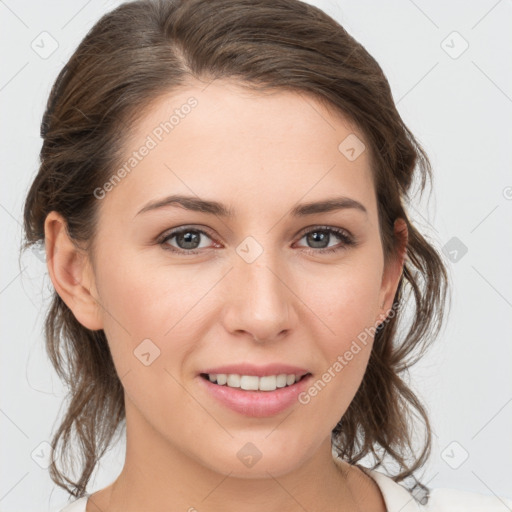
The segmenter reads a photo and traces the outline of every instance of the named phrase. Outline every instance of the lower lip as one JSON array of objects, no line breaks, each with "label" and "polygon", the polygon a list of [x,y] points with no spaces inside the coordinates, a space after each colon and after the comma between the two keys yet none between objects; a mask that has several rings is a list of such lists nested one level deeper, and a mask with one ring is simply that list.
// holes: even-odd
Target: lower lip
[{"label": "lower lip", "polygon": [[236,412],[249,417],[264,417],[276,415],[290,407],[293,403],[298,402],[298,395],[306,389],[313,375],[309,374],[293,385],[275,389],[274,391],[247,391],[240,388],[232,388],[225,385],[218,385],[201,376],[197,376],[208,392],[221,403]]}]

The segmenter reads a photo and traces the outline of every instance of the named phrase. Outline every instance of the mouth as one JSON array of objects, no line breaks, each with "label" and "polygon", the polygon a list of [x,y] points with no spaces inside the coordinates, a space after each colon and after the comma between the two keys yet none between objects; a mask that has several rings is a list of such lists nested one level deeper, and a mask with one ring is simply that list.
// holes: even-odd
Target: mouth
[{"label": "mouth", "polygon": [[246,417],[259,418],[270,417],[284,412],[294,405],[299,403],[298,398],[307,388],[313,378],[312,373],[297,369],[300,373],[283,373],[269,374],[260,368],[260,375],[250,375],[251,369],[246,369],[247,374],[225,373],[198,373],[198,379],[208,399],[213,399],[222,406]]},{"label": "mouth", "polygon": [[274,375],[267,375],[263,376],[219,373],[220,374],[210,373],[201,373],[200,377],[216,385],[230,388],[239,389],[246,391],[252,391],[271,392],[283,388],[291,387],[310,376],[310,372],[300,374],[287,374],[283,373]]}]

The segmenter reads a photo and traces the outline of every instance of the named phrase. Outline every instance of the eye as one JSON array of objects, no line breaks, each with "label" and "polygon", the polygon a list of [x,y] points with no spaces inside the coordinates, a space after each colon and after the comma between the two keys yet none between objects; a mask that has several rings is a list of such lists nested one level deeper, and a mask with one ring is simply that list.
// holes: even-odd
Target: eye
[{"label": "eye", "polygon": [[[183,227],[185,228],[176,229],[163,235],[163,237],[157,242],[160,244],[167,250],[184,254],[199,254],[199,252],[194,249],[201,249],[209,246],[201,244],[203,238],[212,238],[204,231],[199,229]],[[177,247],[170,242],[174,239]]]},{"label": "eye", "polygon": [[[307,243],[312,245],[312,247],[306,247],[308,252],[318,253],[322,254],[335,252],[346,249],[349,246],[354,246],[356,243],[353,237],[348,232],[343,229],[325,226],[319,226],[302,234],[301,240],[305,238]],[[335,246],[329,246],[333,236],[339,240],[341,240],[342,244]]]},{"label": "eye", "polygon": [[[317,254],[330,253],[336,252],[348,248],[346,247],[356,245],[355,239],[345,230],[338,228],[323,226],[319,226],[302,233],[300,240],[305,239],[307,243],[311,245],[310,247],[305,247],[306,251]],[[212,236],[203,230],[191,227],[181,227],[165,233],[159,238],[158,243],[165,249],[183,255],[192,255],[202,253],[197,249],[202,249],[210,247],[203,239],[208,239],[212,240]],[[329,245],[333,238],[342,242],[333,246]],[[215,242],[217,248],[221,246]]]}]

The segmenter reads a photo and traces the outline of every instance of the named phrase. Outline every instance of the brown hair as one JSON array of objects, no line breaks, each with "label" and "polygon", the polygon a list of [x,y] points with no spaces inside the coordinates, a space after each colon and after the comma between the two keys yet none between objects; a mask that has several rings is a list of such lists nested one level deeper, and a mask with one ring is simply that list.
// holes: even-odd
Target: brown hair
[{"label": "brown hair", "polygon": [[[311,96],[355,123],[362,130],[372,158],[372,171],[377,195],[380,231],[386,263],[396,252],[393,223],[399,217],[405,219],[409,234],[405,264],[394,302],[396,306],[410,303],[409,296],[414,297],[414,315],[400,341],[396,330],[404,312],[400,307],[377,330],[373,349],[362,383],[347,411],[332,433],[332,443],[339,455],[353,465],[369,454],[376,458],[374,468],[382,464],[386,453],[397,462],[401,470],[391,477],[397,482],[413,475],[429,458],[431,446],[431,430],[426,410],[401,375],[417,361],[441,330],[447,287],[447,272],[438,252],[412,224],[404,208],[416,177],[421,194],[432,173],[428,157],[402,120],[394,104],[388,82],[376,60],[335,21],[319,9],[297,0],[143,0],[123,4],[100,19],[90,30],[58,76],[51,91],[41,127],[42,145],[39,170],[26,197],[24,220],[26,235],[25,248],[44,240],[44,224],[47,214],[54,209],[67,220],[68,235],[91,251],[98,211],[94,190],[106,182],[120,161],[124,142],[149,103],[163,94],[187,86],[191,79],[207,81],[226,77],[254,90],[288,90]],[[82,326],[55,291],[45,322],[47,352],[59,376],[69,385],[69,406],[52,442],[55,453],[60,446],[62,463],[75,461],[71,440],[74,428],[82,457],[79,478],[75,481],[57,467],[55,457],[49,469],[52,480],[75,496],[82,496],[98,460],[103,456],[125,418],[123,388],[115,369],[103,330],[91,331]],[[420,455],[415,454],[413,443],[414,409],[424,423],[425,439]]]}]

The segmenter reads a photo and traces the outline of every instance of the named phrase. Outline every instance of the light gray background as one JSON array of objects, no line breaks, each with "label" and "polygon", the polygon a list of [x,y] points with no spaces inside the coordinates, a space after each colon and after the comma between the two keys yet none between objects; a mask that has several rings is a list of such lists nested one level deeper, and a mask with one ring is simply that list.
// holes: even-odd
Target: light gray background
[{"label": "light gray background", "polygon": [[[362,0],[313,2],[337,19],[375,57],[388,77],[401,116],[429,153],[435,173],[434,190],[430,202],[415,202],[409,213],[440,250],[447,244],[451,254],[445,255],[453,287],[453,305],[444,331],[427,357],[411,370],[410,379],[430,411],[434,433],[434,450],[423,480],[433,487],[449,487],[512,497],[512,274],[511,270],[512,252],[512,65],[512,4],[511,0],[462,2],[397,0],[385,2]],[[57,510],[67,499],[67,494],[52,484],[44,465],[52,428],[56,426],[65,391],[44,354],[42,331],[45,301],[51,290],[44,264],[30,251],[18,261],[24,195],[37,169],[40,145],[39,126],[48,93],[57,73],[97,18],[120,2],[99,0],[79,1],[26,1],[0,0],[1,69],[0,74],[2,184],[0,194],[2,264],[0,268],[0,305],[2,324],[0,425],[3,449],[1,459],[0,512]],[[97,490],[111,482],[122,468],[123,446],[117,446],[104,460],[89,491]],[[45,59],[35,52],[50,51],[53,37],[59,47]]]}]

